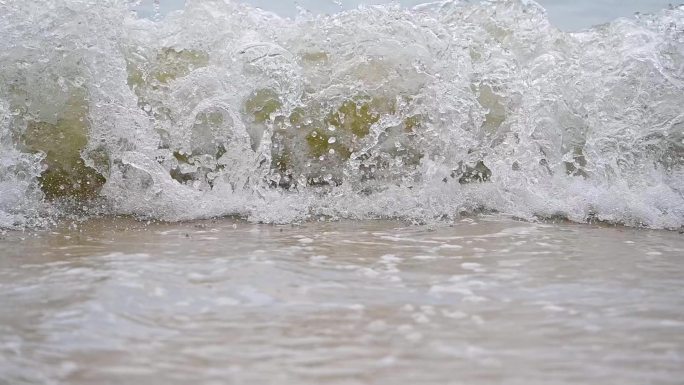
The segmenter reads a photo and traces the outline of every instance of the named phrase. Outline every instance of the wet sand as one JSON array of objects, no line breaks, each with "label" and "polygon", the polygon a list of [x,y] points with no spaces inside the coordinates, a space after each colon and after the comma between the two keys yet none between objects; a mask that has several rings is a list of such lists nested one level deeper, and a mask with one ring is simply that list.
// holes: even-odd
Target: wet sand
[{"label": "wet sand", "polygon": [[125,219],[101,219],[80,223],[66,223],[49,231],[28,233],[8,232],[0,237],[0,384],[553,384],[681,384],[684,367],[684,235],[674,232],[573,224],[535,224],[494,217],[461,220],[453,225],[415,226],[389,221],[310,223],[294,226],[257,225],[231,219],[180,224],[143,223]]}]

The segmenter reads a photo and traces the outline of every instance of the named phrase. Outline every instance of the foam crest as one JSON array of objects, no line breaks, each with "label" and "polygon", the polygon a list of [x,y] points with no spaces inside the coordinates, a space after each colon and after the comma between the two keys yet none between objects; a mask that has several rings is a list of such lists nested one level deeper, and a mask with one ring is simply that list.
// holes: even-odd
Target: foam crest
[{"label": "foam crest", "polygon": [[135,18],[126,1],[29,1],[0,4],[0,32],[9,37],[0,41],[0,227],[33,226],[71,207],[97,207],[97,212],[171,220],[237,215],[256,221],[285,223],[317,218],[399,218],[421,222],[483,212],[499,212],[528,219],[558,217],[580,222],[595,220],[656,228],[680,228],[684,222],[684,8],[674,7],[658,14],[620,20],[578,33],[563,33],[548,23],[544,9],[532,1],[504,0],[474,4],[446,1],[407,9],[394,5],[366,7],[329,16],[300,15],[295,21],[230,1],[189,0],[185,9],[158,21]]}]

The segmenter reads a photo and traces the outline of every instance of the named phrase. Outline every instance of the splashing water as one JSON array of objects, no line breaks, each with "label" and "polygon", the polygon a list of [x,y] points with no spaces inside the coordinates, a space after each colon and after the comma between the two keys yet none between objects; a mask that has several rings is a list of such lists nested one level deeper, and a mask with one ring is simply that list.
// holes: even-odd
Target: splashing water
[{"label": "splashing water", "polygon": [[0,1],[0,118],[0,227],[39,226],[75,207],[147,218],[175,220],[237,215],[256,221],[284,223],[321,217],[357,219],[387,217],[421,221],[452,218],[482,211],[499,212],[527,219],[561,217],[576,221],[598,220],[654,228],[680,228],[684,222],[684,7],[673,7],[656,15],[620,20],[578,33],[563,33],[550,25],[542,8],[532,1],[505,0],[474,4],[447,1],[406,9],[394,5],[366,7],[329,16],[302,15],[294,21],[231,1],[189,0],[185,9],[156,21],[136,18],[127,0]]}]

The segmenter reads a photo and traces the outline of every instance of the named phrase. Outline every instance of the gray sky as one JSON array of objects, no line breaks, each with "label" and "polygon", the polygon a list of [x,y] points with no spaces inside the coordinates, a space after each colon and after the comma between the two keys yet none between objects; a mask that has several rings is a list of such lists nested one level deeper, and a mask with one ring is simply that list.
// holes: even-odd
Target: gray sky
[{"label": "gray sky", "polygon": [[[606,22],[622,16],[630,16],[637,12],[655,12],[665,8],[673,2],[679,4],[681,0],[538,0],[547,10],[552,23],[562,29],[571,31],[585,28]],[[296,12],[296,4],[315,12],[331,13],[343,9],[348,9],[356,7],[361,4],[377,4],[391,2],[388,0],[243,0],[243,2],[286,16],[294,16]],[[163,12],[182,8],[185,0],[159,0]],[[141,15],[150,15],[152,0],[143,0]],[[426,0],[399,0],[402,5],[410,6],[426,2]]]}]

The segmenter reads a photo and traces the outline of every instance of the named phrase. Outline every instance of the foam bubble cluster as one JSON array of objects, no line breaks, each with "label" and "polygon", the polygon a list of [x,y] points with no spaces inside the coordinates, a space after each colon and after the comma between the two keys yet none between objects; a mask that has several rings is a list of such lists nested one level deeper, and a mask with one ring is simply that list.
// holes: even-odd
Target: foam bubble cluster
[{"label": "foam bubble cluster", "polygon": [[498,212],[529,219],[559,217],[581,222],[596,220],[656,228],[680,228],[684,222],[684,7],[674,7],[655,15],[620,20],[578,33],[563,33],[549,24],[543,9],[533,1],[503,0],[477,4],[442,2],[407,9],[394,5],[367,7],[328,16],[303,15],[292,21],[233,1],[189,0],[185,9],[156,22],[136,17],[127,1],[31,0],[0,4],[0,124],[0,227],[34,226],[70,207],[97,204],[98,211],[175,221],[237,214],[255,221],[284,223],[322,217],[355,219],[388,217],[420,221],[451,218],[481,212]]}]

